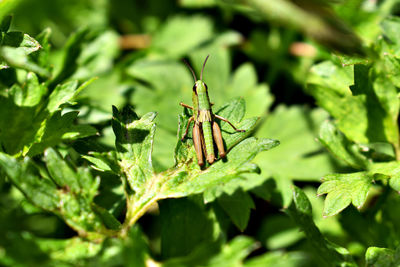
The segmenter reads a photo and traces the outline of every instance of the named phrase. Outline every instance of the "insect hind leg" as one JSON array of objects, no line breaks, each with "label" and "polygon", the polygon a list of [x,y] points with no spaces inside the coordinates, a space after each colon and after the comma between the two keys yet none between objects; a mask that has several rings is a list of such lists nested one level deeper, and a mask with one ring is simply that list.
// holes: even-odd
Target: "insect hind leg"
[{"label": "insect hind leg", "polygon": [[245,130],[239,129],[236,128],[230,121],[225,118],[221,116],[217,115],[214,114],[215,117],[223,121],[228,123],[235,131],[240,132],[245,132]]}]

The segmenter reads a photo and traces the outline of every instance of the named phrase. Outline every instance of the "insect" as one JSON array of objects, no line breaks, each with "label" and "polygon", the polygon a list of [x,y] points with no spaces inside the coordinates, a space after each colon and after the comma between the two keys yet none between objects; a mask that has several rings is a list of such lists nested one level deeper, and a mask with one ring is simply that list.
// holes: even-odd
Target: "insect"
[{"label": "insect", "polygon": [[226,122],[237,132],[244,132],[245,130],[238,129],[227,119],[213,113],[211,108],[212,104],[209,99],[208,88],[206,84],[202,81],[204,68],[209,57],[208,54],[203,64],[199,80],[198,81],[194,71],[188,63],[184,61],[192,73],[194,79],[194,83],[192,97],[193,107],[192,107],[181,102],[180,105],[189,109],[193,110],[193,116],[189,118],[186,130],[181,140],[183,141],[186,137],[190,126],[193,121],[194,124],[192,133],[194,146],[199,166],[204,166],[204,156],[209,164],[212,164],[216,158],[214,152],[214,141],[216,145],[220,156],[222,159],[226,156],[220,127],[215,120],[216,118]]}]

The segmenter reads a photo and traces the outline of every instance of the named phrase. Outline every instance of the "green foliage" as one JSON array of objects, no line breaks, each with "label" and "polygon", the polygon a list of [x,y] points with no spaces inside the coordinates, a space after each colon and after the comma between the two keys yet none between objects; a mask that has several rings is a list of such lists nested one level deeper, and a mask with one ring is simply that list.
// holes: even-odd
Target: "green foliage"
[{"label": "green foliage", "polygon": [[[221,123],[225,145],[229,152],[226,158],[202,169],[197,164],[191,139],[184,141],[180,140],[190,115],[186,110],[179,116],[178,140],[173,157],[176,161],[171,168],[155,173],[152,161],[152,152],[156,128],[156,112],[149,112],[140,118],[128,104],[120,111],[114,106],[111,124],[115,137],[115,149],[95,151],[81,157],[92,164],[94,169],[120,177],[123,195],[119,195],[126,200],[126,212],[124,222],[120,223],[113,213],[95,202],[100,189],[100,177],[95,175],[85,166],[75,167],[80,164],[75,152],[60,145],[64,142],[85,138],[95,135],[97,131],[91,125],[75,124],[78,119],[78,111],[73,110],[78,94],[93,81],[81,83],[77,80],[66,80],[75,77],[86,78],[85,73],[100,73],[108,68],[109,64],[101,68],[95,66],[101,62],[109,62],[117,53],[104,54],[101,38],[102,33],[94,33],[86,29],[80,30],[71,36],[62,53],[60,68],[50,68],[48,59],[50,51],[27,35],[18,42],[9,39],[15,35],[8,34],[9,18],[1,25],[5,32],[1,49],[7,49],[12,45],[16,51],[23,51],[25,59],[18,65],[3,54],[4,70],[13,70],[16,75],[11,88],[2,96],[4,114],[13,119],[12,131],[2,131],[2,148],[0,166],[11,183],[23,193],[24,197],[38,208],[58,216],[82,237],[95,241],[117,236],[124,239],[131,239],[131,230],[138,219],[160,200],[202,194],[245,173],[259,172],[258,166],[248,162],[260,152],[277,146],[280,142],[270,139],[249,137],[257,125],[258,118],[245,118],[245,100],[257,97],[250,93],[255,86],[259,94],[266,91],[265,85],[257,85],[254,67],[245,64],[237,73],[231,86],[241,88],[231,96],[242,95],[246,98],[235,98],[215,111],[247,131],[243,133],[232,132],[227,123]],[[182,231],[184,239],[191,234],[192,228],[202,224],[201,219],[189,216],[188,228],[183,232],[184,227],[172,221],[163,236],[162,256],[166,258],[184,255],[206,240],[203,232],[199,232],[198,239],[194,236],[190,246],[187,240],[181,244],[183,251],[170,243],[179,243],[175,232]],[[154,74],[172,70],[171,63],[187,76],[186,70],[179,64],[162,60],[157,70],[152,63],[147,70],[136,63],[127,69],[127,73],[133,77],[148,81],[156,88],[164,90],[176,87],[177,82],[190,84],[190,79],[179,80],[170,75],[170,84],[161,76],[154,81]],[[250,196],[243,192],[237,191],[234,196],[221,197],[220,205],[240,229],[244,230],[249,219],[250,209],[254,207]],[[59,245],[65,249],[72,247],[78,251],[59,256],[47,248],[53,243],[35,241],[42,250],[47,252],[54,261],[81,261],[88,244],[67,241]],[[161,41],[170,36],[175,24],[182,25],[182,21],[176,20],[156,38],[154,50],[158,50],[157,43],[161,47],[170,47],[169,41]],[[249,204],[243,206],[244,213],[235,210],[232,200],[241,194]],[[174,114],[167,112],[160,127],[170,122],[169,129],[173,131],[178,112]],[[166,204],[161,204],[161,211],[166,222],[178,214],[178,210],[166,211]],[[50,31],[37,37],[47,47]],[[177,50],[170,55],[179,56],[194,48],[190,47]],[[205,219],[210,225],[211,235],[216,224],[216,217]],[[253,114],[261,114],[269,100],[259,108],[249,110]],[[211,24],[206,19],[194,18],[193,23],[203,27],[201,23]],[[192,209],[178,209],[185,216],[189,215]],[[220,237],[216,236],[210,240],[221,246]],[[215,257],[216,262],[223,261],[224,254]],[[252,80],[245,81],[247,73],[253,76]],[[223,43],[218,42],[212,45],[218,49]],[[3,87],[7,86],[12,81],[3,81]],[[2,120],[4,130],[9,122]],[[232,261],[242,260],[248,253]],[[226,50],[219,53],[226,58]],[[193,43],[204,42],[203,38]],[[106,43],[112,44],[113,38]],[[179,202],[171,202],[174,206]],[[187,18],[182,18],[186,24]],[[20,82],[20,76],[25,78]]]},{"label": "green foliage", "polygon": [[315,225],[312,219],[312,209],[311,204],[305,194],[301,189],[294,187],[293,190],[293,202],[286,211],[291,218],[298,224],[301,230],[303,230],[306,236],[309,240],[313,249],[318,250],[317,254],[326,265],[345,266],[356,266],[356,265],[350,256],[347,250],[335,244],[330,242],[323,237],[319,230]]},{"label": "green foliage", "polygon": [[45,151],[45,157],[46,169],[44,170],[48,176],[40,178],[40,170],[36,169],[32,160],[26,159],[20,163],[15,159],[3,153],[1,155],[0,163],[6,174],[16,187],[35,205],[45,210],[50,211],[64,218],[67,224],[68,224],[84,236],[92,234],[97,235],[106,230],[103,224],[113,229],[119,229],[119,222],[101,208],[96,206],[93,202],[95,196],[99,185],[99,179],[94,177],[87,169],[82,169],[72,170],[52,148]]},{"label": "green foliage", "polygon": [[383,248],[373,247],[371,247],[367,250],[366,255],[366,260],[367,266],[397,266],[399,263],[398,249],[394,250]]},{"label": "green foliage", "polygon": [[328,194],[325,202],[324,215],[327,216],[334,215],[342,210],[346,207],[351,203],[358,208],[361,208],[365,202],[369,190],[371,186],[372,180],[370,176],[366,173],[360,172],[355,173],[347,174],[334,174],[325,176],[323,182],[324,182],[318,189],[318,194]]},{"label": "green foliage", "polygon": [[[245,139],[255,125],[257,119],[247,119],[240,122],[244,114],[244,100],[234,100],[223,107],[225,118],[234,121],[237,117],[239,121],[238,127],[248,131],[244,133],[227,133],[223,136],[228,150],[232,148],[225,161],[221,160],[203,170],[198,166],[192,144],[180,140],[186,127],[189,116],[184,114],[181,117],[181,123],[178,132],[179,140],[175,152],[175,166],[161,173],[155,174],[151,163],[151,153],[155,127],[154,121],[156,113],[149,113],[140,118],[136,114],[129,106],[120,111],[114,108],[114,114],[112,123],[114,132],[116,136],[116,158],[109,160],[109,169],[113,170],[112,166],[118,166],[116,174],[122,177],[124,185],[128,211],[124,226],[129,227],[153,204],[160,199],[183,197],[201,193],[222,183],[227,182],[243,173],[250,172],[255,172],[259,169],[253,164],[247,163],[262,151],[271,149],[279,144],[277,140],[249,138]],[[227,126],[221,128],[225,130]]]},{"label": "green foliage", "polygon": [[398,112],[399,108],[396,85],[396,74],[391,74],[392,62],[397,61],[392,49],[397,45],[392,32],[400,27],[399,22],[392,17],[382,22],[383,33],[387,39],[378,41],[372,45],[371,49],[377,55],[369,61],[360,61],[351,65],[340,65],[336,62],[324,62],[313,67],[308,89],[322,106],[335,118],[335,123],[326,122],[321,128],[320,135],[321,143],[337,157],[351,167],[363,171],[346,174],[336,174],[328,175],[323,178],[324,182],[318,190],[318,194],[327,194],[324,214],[328,216],[336,214],[352,203],[358,208],[362,207],[373,184],[378,181],[388,182],[393,189],[398,190],[397,181],[399,146]]},{"label": "green foliage", "polygon": [[[397,266],[400,230],[400,197],[399,76],[400,20],[397,14],[398,0],[370,1],[366,0],[332,1],[189,0],[141,1],[44,0],[39,2],[20,0],[0,1],[0,266],[333,266]],[[246,132],[235,132],[227,123],[218,120],[227,156],[203,167],[198,166],[190,128],[186,140],[181,140],[193,111],[180,107],[179,102],[191,103],[193,79],[182,59],[188,60],[199,77],[206,54],[210,56],[203,74],[214,113],[226,118]]]}]

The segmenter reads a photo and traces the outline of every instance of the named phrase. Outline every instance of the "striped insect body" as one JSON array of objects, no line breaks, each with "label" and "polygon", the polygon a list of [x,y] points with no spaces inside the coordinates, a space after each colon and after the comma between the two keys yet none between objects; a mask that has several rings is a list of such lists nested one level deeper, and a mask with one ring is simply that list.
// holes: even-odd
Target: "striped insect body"
[{"label": "striped insect body", "polygon": [[182,142],[186,137],[191,124],[193,121],[193,126],[192,137],[198,163],[198,165],[203,166],[204,164],[204,157],[210,165],[216,160],[214,152],[214,143],[216,146],[220,157],[224,158],[226,155],[222,137],[221,130],[215,119],[226,121],[236,132],[244,132],[244,130],[237,129],[233,124],[226,119],[213,113],[211,107],[211,105],[208,93],[208,87],[203,81],[203,71],[209,56],[207,56],[203,64],[199,81],[195,74],[195,73],[189,64],[185,61],[193,76],[194,82],[192,97],[193,107],[192,107],[181,102],[180,105],[193,110],[193,116],[189,118],[186,130],[182,138]]}]

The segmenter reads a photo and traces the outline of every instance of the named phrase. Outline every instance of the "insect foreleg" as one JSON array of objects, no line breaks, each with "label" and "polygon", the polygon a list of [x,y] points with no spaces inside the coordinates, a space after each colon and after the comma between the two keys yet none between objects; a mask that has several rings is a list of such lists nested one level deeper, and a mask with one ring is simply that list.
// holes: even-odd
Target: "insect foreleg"
[{"label": "insect foreleg", "polygon": [[189,106],[190,105],[185,104],[182,102],[178,103],[182,106],[187,108],[193,110],[193,107]]},{"label": "insect foreleg", "polygon": [[181,139],[182,142],[186,137],[188,133],[189,127],[191,123],[194,119],[193,115],[192,117],[189,118],[187,126],[184,134]]}]

